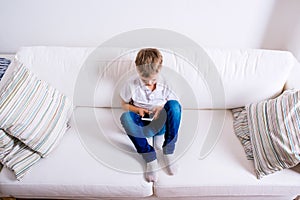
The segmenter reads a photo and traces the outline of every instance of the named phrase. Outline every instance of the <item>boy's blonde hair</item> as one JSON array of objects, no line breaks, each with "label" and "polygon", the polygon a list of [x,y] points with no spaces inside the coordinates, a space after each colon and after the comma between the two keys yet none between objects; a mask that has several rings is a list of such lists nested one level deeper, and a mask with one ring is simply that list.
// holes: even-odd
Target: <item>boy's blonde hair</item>
[{"label": "boy's blonde hair", "polygon": [[159,72],[162,67],[163,58],[162,55],[158,49],[152,48],[144,48],[139,51],[136,57],[135,63],[136,65],[137,70],[143,78],[144,77],[149,77],[152,75],[159,73]]}]

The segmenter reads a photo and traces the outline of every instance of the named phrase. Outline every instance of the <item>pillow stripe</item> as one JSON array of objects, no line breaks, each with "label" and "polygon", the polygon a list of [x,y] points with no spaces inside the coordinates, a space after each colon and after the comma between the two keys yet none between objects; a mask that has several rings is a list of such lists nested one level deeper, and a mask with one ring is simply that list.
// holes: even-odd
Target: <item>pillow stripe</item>
[{"label": "pillow stripe", "polygon": [[[21,121],[23,122],[23,126],[19,125],[18,128],[20,129],[15,131],[21,131],[21,129],[25,129],[27,127],[24,125],[31,123],[34,118],[38,112],[40,107],[43,105],[41,103],[44,99],[46,95],[45,93],[42,97],[40,93],[40,91],[36,91],[34,96],[32,92],[31,96],[32,94],[33,96],[31,100],[28,101],[24,107],[24,109],[23,111],[21,106],[21,108],[19,108],[20,113],[18,118],[12,123],[16,125],[17,121]],[[38,99],[41,98],[41,101],[39,102],[37,102],[37,98]],[[30,104],[34,105],[31,108]],[[20,114],[23,112],[23,115]],[[17,127],[16,128],[17,130]]]},{"label": "pillow stripe", "polygon": [[7,134],[2,130],[0,130],[0,160],[2,164],[3,164],[14,171],[17,179],[20,180],[24,175],[27,170],[35,163],[40,159],[40,155],[34,152],[21,142],[15,138]]},{"label": "pillow stripe", "polygon": [[[3,109],[3,107],[7,107],[7,104],[12,101],[13,98],[16,94],[16,89],[18,89],[20,88],[16,86],[19,85],[22,83],[22,80],[18,79],[21,77],[16,76],[14,80],[12,81],[14,82],[9,83],[5,89],[3,93],[2,91],[1,94],[0,109]],[[24,76],[23,78],[25,78]],[[24,79],[23,80],[24,82]]]},{"label": "pillow stripe", "polygon": [[[27,117],[29,116],[24,114],[23,117],[26,121],[22,124],[20,124],[13,129],[10,129],[10,131],[14,131],[17,136],[29,137],[31,133],[37,133],[38,126],[37,126],[31,127],[34,129],[28,129],[32,124],[36,118],[37,118],[39,125],[43,125],[39,123],[43,122],[42,121],[41,118],[43,118],[47,113],[49,105],[50,104],[46,105],[46,100],[49,94],[48,93],[44,93],[42,97],[41,95],[39,100],[38,98],[40,97],[36,96],[39,101],[40,102],[29,102],[28,111],[32,110],[32,112],[29,117]],[[32,135],[32,137],[37,137],[34,135]],[[23,120],[19,120],[22,122]],[[14,122],[17,123],[17,122],[18,121]],[[27,134],[28,132],[28,136]]]},{"label": "pillow stripe", "polygon": [[[15,124],[18,119],[22,116],[21,114],[23,113],[25,108],[27,107],[30,102],[30,99],[35,96],[33,96],[33,92],[30,92],[31,86],[27,82],[23,82],[26,84],[22,84],[22,88],[19,89],[19,93],[15,93],[15,94],[14,98],[18,101],[11,101],[6,105],[8,118],[4,122],[8,124]],[[11,119],[12,120],[8,122],[9,119]],[[11,105],[14,105],[12,108]],[[21,87],[21,85],[18,86]],[[25,86],[28,85],[28,87]],[[23,88],[24,86],[24,90]],[[10,109],[12,110],[9,110]]]},{"label": "pillow stripe", "polygon": [[15,142],[14,151],[11,152],[8,158],[9,158],[7,162],[3,164],[12,169],[15,173],[17,179],[20,180],[30,168],[31,167],[38,161],[40,160],[41,156],[30,149],[20,141],[16,140]]},{"label": "pillow stripe", "polygon": [[[50,123],[43,123],[40,120],[41,124],[44,124],[44,128],[43,126],[40,131],[44,136],[44,138],[39,138],[40,142],[39,143],[37,138],[33,138],[37,141],[32,141],[32,145],[37,144],[35,145],[38,145],[33,148],[40,152],[44,152],[45,153],[41,155],[44,156],[50,149],[48,151],[46,147],[45,149],[45,144],[51,135],[51,132],[53,137],[53,133],[59,133],[59,134],[56,135],[60,135],[60,132],[63,130],[64,130],[64,126],[58,125],[60,126],[56,126],[56,124],[60,122],[59,120],[64,114],[64,110],[61,108],[64,108],[65,102],[65,98],[61,98],[60,101],[55,103],[56,104],[51,104],[52,108],[48,108],[51,112],[51,114],[48,112],[48,115],[44,115],[43,117],[48,118],[46,117],[50,118],[45,120],[49,122]],[[60,130],[55,130],[56,127],[61,127],[62,129]],[[58,105],[55,107],[53,106]],[[49,147],[47,148],[52,148],[50,147]]]},{"label": "pillow stripe", "polygon": [[14,139],[13,141],[12,138],[7,135],[3,130],[4,129],[0,129],[0,161],[5,158],[8,153],[10,152],[13,147],[14,143]]},{"label": "pillow stripe", "polygon": [[[283,147],[290,144],[286,143],[286,141],[284,131],[279,131],[281,129],[283,129],[283,119],[281,115],[280,114],[282,111],[282,106],[285,104],[281,104],[280,101],[280,96],[277,100],[276,98],[275,105],[276,103],[275,108],[277,109],[275,113],[276,117],[276,123],[277,123],[275,128],[274,128],[277,132],[278,130],[278,136],[280,138],[279,142],[280,141],[281,146],[278,146],[277,151],[278,151],[280,155],[282,155],[284,151]],[[282,167],[286,167],[285,162],[280,160],[280,164]],[[290,158],[286,158],[284,159],[288,159]]]},{"label": "pillow stripe", "polygon": [[[3,124],[5,124],[8,126],[15,123],[15,119],[17,119],[20,114],[23,110],[24,104],[29,101],[25,101],[27,100],[23,98],[22,92],[26,94],[30,88],[31,87],[26,88],[26,85],[28,85],[28,81],[27,83],[26,80],[18,79],[20,77],[15,77],[20,81],[22,81],[22,84],[14,84],[9,87],[15,87],[14,92],[8,97],[7,95],[8,100],[4,105],[5,107],[1,109],[3,113],[1,115],[7,118],[5,119],[7,120],[3,120]],[[13,91],[13,90],[9,90],[12,91]]]}]

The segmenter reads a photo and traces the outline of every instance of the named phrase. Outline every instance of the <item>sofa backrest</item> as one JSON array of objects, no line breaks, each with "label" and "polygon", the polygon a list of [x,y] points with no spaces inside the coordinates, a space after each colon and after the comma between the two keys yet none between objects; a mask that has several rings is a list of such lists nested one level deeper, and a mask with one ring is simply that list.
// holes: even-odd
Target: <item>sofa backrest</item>
[{"label": "sofa backrest", "polygon": [[85,60],[88,56],[93,50],[93,48],[61,47],[32,46],[34,47],[24,47],[20,48],[15,57],[27,67],[35,73],[42,79],[48,82],[55,87],[68,96],[72,97],[74,93],[74,84],[81,67]]},{"label": "sofa backrest", "polygon": [[251,49],[243,50],[238,49],[230,50],[212,49],[207,51],[209,55],[216,65],[222,77],[222,80],[226,96],[226,106],[229,108],[240,107],[255,102],[274,97],[281,93],[285,85],[292,70],[298,62],[291,52],[275,50]]},{"label": "sofa backrest", "polygon": [[[245,50],[237,49],[216,49],[206,48],[199,52],[195,53],[194,49],[160,49],[164,58],[162,75],[167,79],[178,96],[182,104],[183,108],[194,109],[219,109],[239,107],[243,106],[249,103],[255,102],[278,95],[282,90],[289,77],[292,70],[297,62],[293,55],[289,52],[285,51],[264,50],[252,49]],[[120,89],[128,77],[135,74],[135,69],[134,60],[138,49],[130,49],[111,47],[100,48],[58,47],[23,47],[17,53],[16,57],[30,69],[39,75],[41,79],[45,80],[74,100],[74,106],[105,107],[120,107],[119,94]]]}]

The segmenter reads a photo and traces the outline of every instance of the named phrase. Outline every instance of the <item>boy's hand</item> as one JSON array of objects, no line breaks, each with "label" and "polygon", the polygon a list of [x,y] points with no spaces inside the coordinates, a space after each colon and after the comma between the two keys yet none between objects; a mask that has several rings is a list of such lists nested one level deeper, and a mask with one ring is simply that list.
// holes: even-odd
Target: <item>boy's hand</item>
[{"label": "boy's hand", "polygon": [[139,108],[138,109],[138,114],[142,117],[144,117],[145,114],[149,114],[149,111],[147,109]]},{"label": "boy's hand", "polygon": [[152,112],[154,113],[154,119],[157,119],[160,113],[163,108],[163,106],[157,106],[159,107],[155,107]]}]

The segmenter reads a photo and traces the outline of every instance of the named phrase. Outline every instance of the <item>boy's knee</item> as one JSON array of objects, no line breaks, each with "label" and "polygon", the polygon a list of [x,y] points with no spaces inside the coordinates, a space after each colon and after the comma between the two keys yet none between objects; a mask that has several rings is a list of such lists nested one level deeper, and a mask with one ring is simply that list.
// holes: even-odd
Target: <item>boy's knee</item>
[{"label": "boy's knee", "polygon": [[128,122],[131,118],[130,112],[129,111],[127,112],[122,113],[121,117],[120,115],[120,120],[122,124]]},{"label": "boy's knee", "polygon": [[171,110],[175,112],[181,112],[181,107],[180,103],[176,100],[169,100],[165,105],[166,110]]}]

